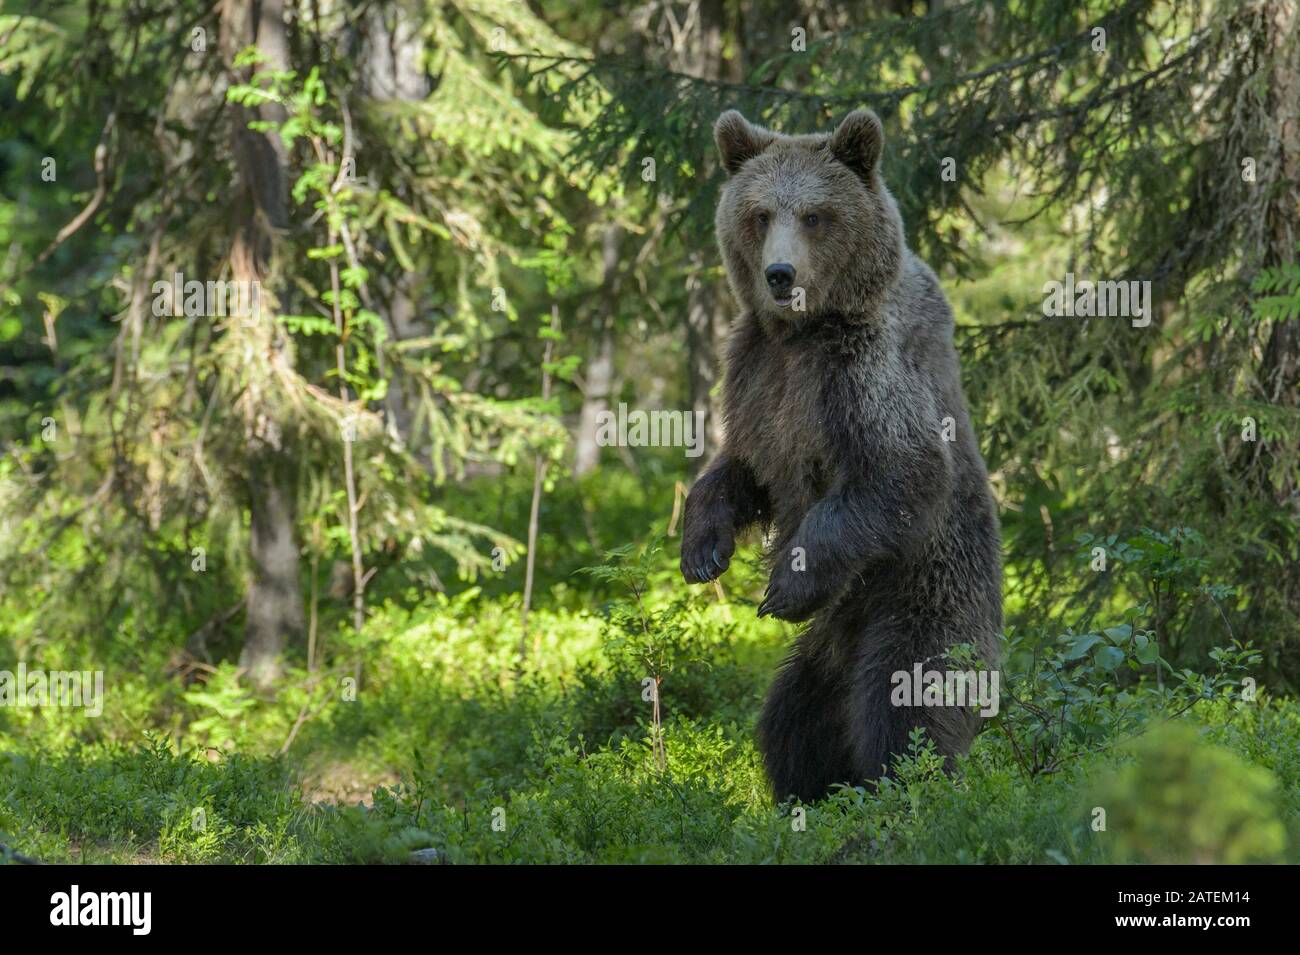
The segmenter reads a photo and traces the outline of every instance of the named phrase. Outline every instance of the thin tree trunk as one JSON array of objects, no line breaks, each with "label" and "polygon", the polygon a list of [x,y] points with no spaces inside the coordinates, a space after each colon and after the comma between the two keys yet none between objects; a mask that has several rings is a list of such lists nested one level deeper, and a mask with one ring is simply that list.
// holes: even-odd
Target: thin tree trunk
[{"label": "thin tree trunk", "polygon": [[[367,97],[379,102],[420,102],[430,94],[430,82],[424,67],[425,39],[418,22],[397,6],[374,5],[361,23],[360,55],[362,88]],[[387,306],[384,312],[390,333],[397,342],[428,333],[428,324],[420,314],[419,299],[424,280],[421,275],[407,273],[390,283],[381,277],[377,293]],[[400,373],[393,373],[384,400],[387,429],[431,468],[428,446],[418,447],[414,428],[417,402]]]},{"label": "thin tree trunk", "polygon": [[612,328],[605,324],[598,331],[588,363],[578,430],[575,441],[574,475],[579,477],[593,472],[599,462],[600,446],[597,442],[600,416],[609,409],[609,397],[612,384],[614,360],[614,336]]},{"label": "thin tree trunk", "polygon": [[[364,591],[366,581],[359,535],[359,503],[356,482],[353,449],[356,431],[354,427],[346,427],[342,439],[345,486],[348,511],[348,527],[353,576],[352,596],[354,615],[354,629],[359,632],[364,624],[365,614]],[[333,314],[338,340],[336,347],[336,368],[339,380],[339,397],[345,405],[351,401],[347,386],[346,345],[348,330],[340,304],[341,287],[337,259],[331,259],[330,270]],[[337,230],[331,227],[329,231],[329,243],[331,247],[337,244],[339,237]]]},{"label": "thin tree trunk", "polygon": [[[533,488],[528,529],[524,592],[521,619],[521,635],[519,647],[520,663],[526,659],[528,650],[528,626],[534,577],[537,537],[539,525],[539,513],[545,473],[545,460],[540,451],[536,456]],[[542,387],[542,400],[550,400],[552,378],[549,367],[552,359],[555,338],[551,337],[547,341],[544,349]],[[558,306],[553,306],[550,328],[554,332],[558,332],[560,326]]]},{"label": "thin tree trunk", "polygon": [[602,243],[603,270],[602,295],[603,314],[596,317],[595,336],[585,378],[583,401],[575,443],[574,474],[579,477],[593,471],[599,462],[600,448],[597,439],[599,415],[608,410],[614,369],[614,318],[617,306],[617,272],[619,251],[623,235],[622,227],[612,223],[605,231]]},{"label": "thin tree trunk", "polygon": [[[246,352],[255,362],[245,372],[250,379],[241,400],[249,443],[245,479],[250,511],[250,554],[252,573],[248,591],[245,636],[240,662],[254,684],[265,688],[278,678],[285,641],[301,636],[304,625],[296,525],[296,480],[291,429],[276,411],[277,403],[267,395],[273,386],[268,369],[277,356],[275,324],[267,314],[232,318],[227,334],[241,336]],[[249,120],[283,121],[286,112],[275,103],[253,108],[232,106],[232,149],[239,172],[235,228],[230,256],[232,277],[238,282],[261,283],[269,274],[275,233],[287,227],[287,152],[277,132],[249,130]],[[250,71],[233,69],[234,55],[254,43],[266,59],[261,69],[288,70],[289,61],[282,0],[223,0],[220,17],[221,47],[227,68],[243,82]]]},{"label": "thin tree trunk", "polygon": [[319,552],[314,547],[310,564],[310,587],[307,656],[308,671],[314,671],[317,667],[317,660],[318,602],[318,588]]},{"label": "thin tree trunk", "polygon": [[696,426],[702,433],[703,453],[690,459],[693,475],[698,474],[720,444],[722,418],[719,398],[714,392],[720,373],[720,342],[717,330],[718,291],[715,283],[705,275],[709,256],[702,252],[691,254],[691,275],[688,280],[688,312],[687,345],[689,402]]},{"label": "thin tree trunk", "polygon": [[[727,327],[726,296],[721,293],[720,282],[705,273],[715,257],[713,253],[700,250],[691,254],[688,293],[688,392],[696,427],[701,429],[703,453],[690,459],[692,474],[698,474],[721,444],[723,427],[720,396],[713,391],[720,373],[720,357]],[[692,46],[689,72],[704,79],[716,81],[724,78],[723,34],[726,23],[726,0],[701,0],[699,33]]]}]

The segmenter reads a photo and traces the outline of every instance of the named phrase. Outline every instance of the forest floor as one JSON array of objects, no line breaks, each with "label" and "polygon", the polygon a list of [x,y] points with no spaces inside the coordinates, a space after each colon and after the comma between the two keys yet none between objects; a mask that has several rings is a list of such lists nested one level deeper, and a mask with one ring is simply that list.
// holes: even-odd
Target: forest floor
[{"label": "forest floor", "polygon": [[[231,670],[219,669],[202,689],[172,702],[192,716],[178,738],[124,727],[91,740],[21,730],[0,736],[0,828],[5,843],[50,862],[404,862],[415,849],[435,848],[451,862],[929,862],[1080,863],[1106,860],[1116,820],[1140,844],[1151,814],[1178,814],[1180,827],[1210,824],[1216,852],[1224,859],[1296,859],[1300,796],[1300,708],[1292,702],[1207,700],[1176,722],[1196,728],[1194,755],[1173,759],[1184,792],[1162,793],[1172,765],[1158,762],[1135,777],[1143,761],[1117,739],[1050,772],[1027,776],[997,729],[983,733],[957,775],[945,776],[923,748],[905,760],[898,779],[876,790],[846,789],[797,813],[771,804],[753,741],[753,722],[770,667],[738,663],[735,643],[761,639],[758,625],[729,634],[703,662],[663,678],[665,768],[659,768],[639,681],[617,663],[576,652],[562,673],[502,682],[495,667],[465,664],[473,643],[487,657],[509,652],[515,634],[489,613],[459,639],[444,608],[418,615],[393,637],[384,660],[370,668],[359,700],[326,705],[302,730],[286,754],[278,753],[301,705],[252,699]],[[598,618],[539,613],[549,643],[600,629]],[[1111,812],[1112,832],[1093,831],[1093,808],[1100,803]],[[239,715],[203,726],[203,711],[216,708]],[[763,633],[764,652],[780,647]]]},{"label": "forest floor", "polygon": [[[110,669],[105,710],[97,719],[73,710],[0,708],[0,844],[50,862],[408,862],[413,851],[433,848],[448,862],[724,862],[1080,863],[1208,858],[1229,861],[1300,861],[1300,705],[1264,692],[1248,702],[1216,682],[1193,683],[1192,697],[1150,686],[1147,666],[1136,659],[1120,693],[1105,695],[1073,668],[1054,677],[1073,681],[1070,701],[1052,701],[1046,722],[1008,701],[952,775],[922,738],[898,763],[896,777],[875,788],[843,788],[809,807],[774,806],[754,744],[754,725],[763,695],[795,627],[753,615],[764,577],[756,551],[742,550],[725,581],[725,604],[711,588],[682,588],[670,540],[660,551],[616,556],[596,575],[574,573],[593,553],[545,570],[545,602],[530,615],[529,660],[519,667],[520,597],[512,585],[466,587],[459,594],[395,593],[373,603],[363,635],[331,630],[325,670],[290,669],[275,694],[255,694],[232,663],[220,663],[189,684],[162,677],[170,647],[130,644],[136,662]],[[662,727],[655,727],[643,683],[649,671],[661,678]],[[354,659],[364,663],[356,694],[346,691]],[[1021,700],[1030,684],[1010,683]]]}]

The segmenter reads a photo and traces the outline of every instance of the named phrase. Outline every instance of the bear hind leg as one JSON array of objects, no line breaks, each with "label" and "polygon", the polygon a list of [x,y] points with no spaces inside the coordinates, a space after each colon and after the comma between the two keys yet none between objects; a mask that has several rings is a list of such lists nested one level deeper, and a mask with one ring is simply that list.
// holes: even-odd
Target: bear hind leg
[{"label": "bear hind leg", "polygon": [[932,740],[939,755],[944,758],[946,770],[952,771],[955,757],[967,751],[978,728],[979,719],[967,709],[955,706],[916,706],[896,705],[893,700],[893,674],[900,671],[911,672],[913,662],[877,658],[862,661],[848,692],[850,713],[848,736],[853,779],[856,784],[876,780],[889,774],[894,757],[909,752],[911,732],[918,727],[924,728],[927,740]]},{"label": "bear hind leg", "polygon": [[796,648],[778,673],[767,696],[758,725],[758,737],[768,776],[778,801],[794,798],[808,803],[824,797],[833,784],[852,782],[852,765],[844,731],[843,715],[846,689],[841,680],[826,674],[816,659],[803,650]]}]

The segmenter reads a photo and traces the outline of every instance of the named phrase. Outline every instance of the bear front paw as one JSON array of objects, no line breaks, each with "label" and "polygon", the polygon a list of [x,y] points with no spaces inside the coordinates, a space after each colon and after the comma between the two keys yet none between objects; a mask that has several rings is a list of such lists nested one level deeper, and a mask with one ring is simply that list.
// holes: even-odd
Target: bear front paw
[{"label": "bear front paw", "polygon": [[822,602],[807,572],[787,570],[773,574],[757,611],[759,617],[770,616],[790,622],[801,622],[807,620]]},{"label": "bear front paw", "polygon": [[698,532],[688,528],[684,530],[680,568],[684,579],[689,583],[705,583],[718,578],[729,566],[730,558],[734,552],[734,537],[731,531],[715,525]]}]

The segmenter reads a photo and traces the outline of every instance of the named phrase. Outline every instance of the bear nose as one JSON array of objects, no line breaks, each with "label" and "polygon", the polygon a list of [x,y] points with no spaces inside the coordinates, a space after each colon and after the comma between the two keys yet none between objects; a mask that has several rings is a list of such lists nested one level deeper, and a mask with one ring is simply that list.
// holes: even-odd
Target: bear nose
[{"label": "bear nose", "polygon": [[765,280],[773,292],[788,291],[794,283],[796,271],[792,265],[787,263],[778,263],[768,266],[765,270]]}]

